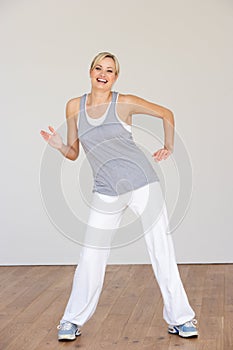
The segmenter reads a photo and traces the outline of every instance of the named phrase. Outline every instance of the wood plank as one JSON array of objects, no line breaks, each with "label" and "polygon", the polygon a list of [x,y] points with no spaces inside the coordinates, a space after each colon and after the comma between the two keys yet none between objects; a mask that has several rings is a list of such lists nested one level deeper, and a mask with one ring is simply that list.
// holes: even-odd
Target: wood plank
[{"label": "wood plank", "polygon": [[198,320],[200,317],[201,311],[204,293],[204,288],[208,269],[208,265],[193,265],[189,270],[189,272],[184,282],[184,286],[191,306],[195,312],[195,316]]},{"label": "wood plank", "polygon": [[1,316],[1,310],[3,310],[8,305],[14,301],[14,300],[27,291],[31,284],[34,284],[38,282],[44,275],[45,277],[47,272],[46,272],[45,268],[40,266],[40,267],[31,268],[27,267],[23,267],[19,271],[22,273],[12,273],[6,285],[1,289],[0,296],[0,318]]},{"label": "wood plank", "polygon": [[215,265],[213,266],[208,266],[208,269],[206,275],[205,283],[203,287],[202,314],[210,316],[208,317],[215,316],[219,316],[219,317],[223,316],[224,308],[225,281],[225,270],[223,266]]},{"label": "wood plank", "polygon": [[224,305],[225,283],[225,265],[208,265],[208,268],[204,285],[203,290],[203,295],[201,311],[200,317],[199,319],[200,329],[199,331],[202,342],[209,342],[214,340],[214,349],[219,350],[224,350]]},{"label": "wood plank", "polygon": [[154,313],[153,318],[149,327],[148,328],[147,336],[145,338],[143,346],[143,349],[150,349],[150,346],[155,346],[162,350],[167,350],[170,342],[170,336],[167,331],[167,325],[163,318],[163,300],[161,295],[160,294],[160,298],[155,308],[154,309]]},{"label": "wood plank", "polygon": [[186,264],[177,264],[180,275],[183,282],[185,282],[185,280],[186,280],[189,273],[190,267],[190,265]]},{"label": "wood plank", "polygon": [[6,285],[7,287],[8,283],[13,281],[12,276],[14,272],[18,272],[18,266],[1,266],[0,269],[0,292]]},{"label": "wood plank", "polygon": [[224,350],[233,349],[233,265],[226,265],[225,268],[225,294],[224,313]]}]

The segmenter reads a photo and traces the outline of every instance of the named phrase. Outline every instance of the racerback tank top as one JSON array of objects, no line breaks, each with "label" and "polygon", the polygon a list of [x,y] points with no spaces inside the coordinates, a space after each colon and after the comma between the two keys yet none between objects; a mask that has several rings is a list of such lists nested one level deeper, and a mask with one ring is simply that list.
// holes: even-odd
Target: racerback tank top
[{"label": "racerback tank top", "polygon": [[87,93],[82,96],[80,102],[80,110],[78,118],[78,137],[85,152],[93,172],[94,180],[94,185],[92,191],[112,196],[125,193],[141,187],[151,182],[160,181],[154,169],[144,153],[136,144],[133,139],[132,134],[123,124],[125,124],[118,116],[116,110],[117,99],[119,94],[116,92],[112,92],[112,100],[103,116],[99,118],[93,119],[94,123],[90,123],[90,118],[87,114],[86,109],[86,105]]}]

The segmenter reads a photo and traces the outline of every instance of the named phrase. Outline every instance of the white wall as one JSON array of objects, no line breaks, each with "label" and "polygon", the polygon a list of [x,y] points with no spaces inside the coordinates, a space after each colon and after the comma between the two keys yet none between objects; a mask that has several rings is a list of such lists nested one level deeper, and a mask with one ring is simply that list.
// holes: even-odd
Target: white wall
[{"label": "white wall", "polygon": [[[233,188],[232,143],[233,120],[232,115],[232,75],[233,50],[232,43],[233,21],[233,6],[231,0],[165,0],[120,0],[116,2],[75,0],[0,0],[1,70],[1,168],[1,231],[0,264],[72,264],[78,261],[80,245],[75,242],[75,232],[83,235],[84,227],[77,218],[77,213],[85,220],[87,213],[86,207],[80,200],[78,175],[81,168],[81,184],[85,184],[85,195],[90,199],[91,179],[83,155],[74,163],[63,159],[56,151],[47,148],[39,134],[39,130],[53,124],[65,136],[65,105],[68,99],[80,95],[89,90],[88,68],[93,56],[100,51],[107,50],[116,54],[121,64],[121,75],[114,89],[126,93],[132,93],[170,108],[174,112],[176,121],[176,147],[173,157],[156,168],[165,186],[167,202],[178,262],[233,262],[232,209]],[[146,116],[134,116],[134,138],[151,152],[156,150],[163,133],[161,120]],[[133,243],[112,251],[109,263],[149,263],[143,238]],[[56,190],[55,183],[60,183],[64,204]]]}]

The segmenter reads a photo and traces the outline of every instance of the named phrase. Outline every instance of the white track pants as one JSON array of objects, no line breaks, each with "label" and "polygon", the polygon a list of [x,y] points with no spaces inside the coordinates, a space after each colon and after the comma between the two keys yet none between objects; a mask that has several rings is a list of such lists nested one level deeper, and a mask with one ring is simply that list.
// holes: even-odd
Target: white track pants
[{"label": "white track pants", "polygon": [[162,294],[164,305],[163,317],[168,324],[175,325],[182,324],[193,319],[195,315],[189,304],[188,299],[182,284],[176,262],[171,234],[167,234],[169,226],[166,206],[159,182],[155,182],[118,196],[109,196],[94,192],[85,237],[85,244],[81,252],[79,262],[74,277],[72,291],[64,314],[61,322],[69,321],[81,327],[88,321],[95,311],[97,306],[102,289],[107,261],[111,248],[111,243],[113,236],[119,227],[123,213],[127,207],[130,207],[137,216],[140,217],[144,233],[145,240],[151,261],[154,273]]}]

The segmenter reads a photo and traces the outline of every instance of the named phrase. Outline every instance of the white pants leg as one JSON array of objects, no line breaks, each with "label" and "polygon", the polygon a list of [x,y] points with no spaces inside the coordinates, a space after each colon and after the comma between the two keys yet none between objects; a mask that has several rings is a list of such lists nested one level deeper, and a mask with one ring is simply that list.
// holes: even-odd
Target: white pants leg
[{"label": "white pants leg", "polygon": [[68,321],[78,325],[79,326],[83,326],[92,316],[97,306],[103,285],[106,266],[110,251],[110,247],[113,236],[120,224],[122,215],[127,206],[123,200],[126,196],[121,196],[119,197],[103,195],[98,193],[94,193],[85,236],[84,246],[81,251],[78,265],[75,272],[71,294],[62,319],[61,323]]},{"label": "white pants leg", "polygon": [[130,194],[125,194],[117,196],[110,196],[94,193],[85,239],[85,245],[82,249],[78,265],[74,277],[72,291],[64,314],[61,322],[69,321],[81,326],[88,321],[93,314],[97,306],[103,285],[106,266],[110,251],[111,241],[120,224],[123,213],[128,206],[141,218],[147,247],[152,264],[153,270],[161,291],[164,303],[164,310],[163,315],[166,322],[172,325],[179,325],[191,320],[195,316],[194,312],[189,304],[188,299],[182,284],[176,262],[171,235],[167,234],[169,223],[165,203],[159,182],[155,182],[132,191]]},{"label": "white pants leg", "polygon": [[154,182],[149,186],[140,188],[134,191],[132,200],[129,205],[134,212],[141,217],[147,247],[155,276],[159,285],[162,295],[164,303],[163,317],[168,324],[175,325],[179,325],[191,320],[194,318],[195,314],[190,305],[180,277],[176,261],[171,234],[168,234],[169,226],[167,211],[162,191],[159,182]]}]

